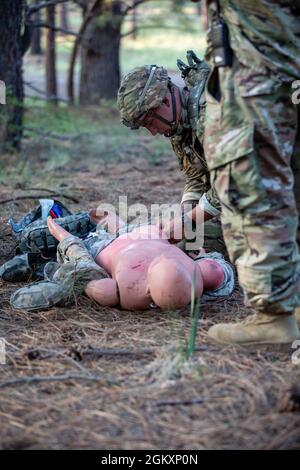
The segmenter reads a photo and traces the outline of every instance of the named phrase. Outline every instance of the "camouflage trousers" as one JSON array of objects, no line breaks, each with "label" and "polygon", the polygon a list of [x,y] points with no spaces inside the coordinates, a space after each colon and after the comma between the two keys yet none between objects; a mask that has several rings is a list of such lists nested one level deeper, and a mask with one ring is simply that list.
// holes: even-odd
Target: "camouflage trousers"
[{"label": "camouflage trousers", "polygon": [[222,205],[222,222],[224,238],[231,261],[236,265],[240,284],[244,292],[246,305],[269,314],[290,313],[300,304],[299,287],[300,266],[297,239],[300,204],[300,116],[299,107],[291,102],[292,88],[275,77],[267,76],[242,65],[235,59],[232,68],[213,69],[207,84],[207,114],[204,148],[211,175],[211,184],[215,186]]}]

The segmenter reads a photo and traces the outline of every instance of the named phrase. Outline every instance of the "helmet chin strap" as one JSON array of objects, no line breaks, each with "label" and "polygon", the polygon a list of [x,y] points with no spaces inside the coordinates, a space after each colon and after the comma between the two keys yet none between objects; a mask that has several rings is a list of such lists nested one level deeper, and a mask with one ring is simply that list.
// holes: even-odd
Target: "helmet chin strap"
[{"label": "helmet chin strap", "polygon": [[172,109],[173,113],[172,120],[170,121],[165,118],[154,112],[153,115],[156,119],[169,126],[170,126],[170,131],[166,131],[165,136],[169,137],[173,136],[176,132],[176,125],[177,109],[176,98],[174,88],[172,85],[169,85],[169,90],[171,94],[172,104]]}]

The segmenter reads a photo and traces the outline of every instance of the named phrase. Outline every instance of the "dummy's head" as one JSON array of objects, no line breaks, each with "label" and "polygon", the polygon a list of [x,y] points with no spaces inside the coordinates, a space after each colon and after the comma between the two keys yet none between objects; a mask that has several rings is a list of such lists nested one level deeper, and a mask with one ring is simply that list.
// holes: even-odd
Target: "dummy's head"
[{"label": "dummy's head", "polygon": [[180,119],[181,111],[181,104],[179,88],[171,82],[166,69],[155,65],[147,65],[134,69],[123,78],[118,94],[118,104],[123,124],[132,129],[137,129],[140,127],[146,127],[153,135],[162,134],[168,137],[172,136],[176,131]]},{"label": "dummy's head", "polygon": [[[147,278],[148,286],[148,290],[154,303],[163,310],[172,310],[184,307],[190,303],[191,299],[191,293],[192,283],[191,276],[187,269],[183,266],[181,262],[173,258],[168,258],[163,255],[154,260],[149,267]],[[202,295],[203,287],[201,272],[199,270],[196,277],[196,290],[197,296]]]}]

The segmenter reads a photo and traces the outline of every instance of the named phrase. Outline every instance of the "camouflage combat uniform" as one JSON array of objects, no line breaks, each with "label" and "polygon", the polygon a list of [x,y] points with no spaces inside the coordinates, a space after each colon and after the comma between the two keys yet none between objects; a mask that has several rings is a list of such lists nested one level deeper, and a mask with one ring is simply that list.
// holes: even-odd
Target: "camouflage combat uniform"
[{"label": "camouflage combat uniform", "polygon": [[[214,67],[208,80],[206,97],[207,107],[204,148],[213,184],[221,201],[223,233],[231,261],[236,264],[240,283],[243,288],[247,305],[267,314],[291,313],[299,303],[300,266],[296,238],[299,219],[296,204],[300,210],[300,108],[292,103],[292,82],[300,77],[300,16],[293,0],[220,0],[221,14],[229,29],[231,47],[233,51],[233,67]],[[211,16],[216,2],[208,2]],[[212,62],[209,47],[207,60]]]},{"label": "camouflage combat uniform", "polygon": [[[218,251],[226,255],[227,253],[223,238],[220,217],[220,203],[215,190],[211,187],[209,173],[203,150],[203,142],[205,119],[205,96],[204,91],[205,83],[209,70],[208,66],[203,62],[202,68],[193,75],[193,69],[186,79],[186,84],[191,84],[180,91],[182,111],[181,119],[175,134],[170,139],[172,147],[179,161],[180,167],[185,175],[186,182],[184,188],[181,203],[200,203],[204,210],[216,218],[204,223],[204,248],[208,251]],[[142,91],[149,76],[150,66],[142,66],[133,70],[124,77],[118,95],[118,103],[122,119],[133,123],[132,128],[139,128],[135,126],[138,116],[145,114],[161,104],[168,90],[167,85],[170,81],[167,71],[162,67],[158,67],[154,77],[140,109],[137,109],[137,98]]]}]

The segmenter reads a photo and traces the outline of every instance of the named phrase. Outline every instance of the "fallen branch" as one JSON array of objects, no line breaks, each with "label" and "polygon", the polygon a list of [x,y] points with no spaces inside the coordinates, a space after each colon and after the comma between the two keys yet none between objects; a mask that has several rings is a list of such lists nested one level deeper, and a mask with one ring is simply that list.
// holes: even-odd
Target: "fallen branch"
[{"label": "fallen branch", "polygon": [[196,404],[202,404],[204,403],[204,399],[200,398],[196,398],[196,399],[187,400],[169,401],[160,401],[155,404],[158,406],[188,406]]},{"label": "fallen branch", "polygon": [[63,141],[68,141],[78,136],[64,136],[60,135],[50,132],[45,132],[39,129],[34,128],[29,126],[24,126],[23,128],[28,131],[33,132],[44,137],[52,138]]},{"label": "fallen branch", "polygon": [[[41,348],[37,350],[35,349],[29,349],[26,353],[27,358],[30,360],[45,360],[60,357],[78,369],[82,372],[86,372],[86,370],[77,360],[65,355],[64,352],[51,349],[47,348]],[[41,357],[41,353],[45,355]]]},{"label": "fallen branch", "polygon": [[105,382],[112,385],[117,385],[118,382],[110,378],[103,377],[94,375],[70,374],[63,374],[65,375],[49,376],[30,376],[22,377],[4,382],[0,383],[0,388],[4,388],[12,386],[24,384],[29,385],[34,383],[49,382],[62,382],[70,380],[77,380],[97,382]]},{"label": "fallen branch", "polygon": [[51,194],[59,192],[57,190],[53,190],[46,188],[38,188],[40,187],[35,188],[27,187],[23,187],[25,188],[21,188],[23,189],[27,191],[27,190],[30,191],[38,191],[51,193]]},{"label": "fallen branch", "polygon": [[98,358],[104,356],[130,356],[147,355],[156,353],[160,349],[154,347],[152,348],[128,349],[109,349],[89,348],[85,350],[81,351],[77,351],[76,349],[71,350],[71,354],[79,355],[77,356],[82,359],[89,358],[93,359],[94,358]]}]

